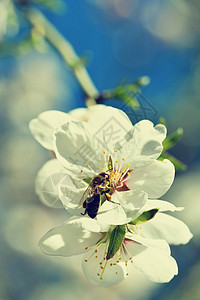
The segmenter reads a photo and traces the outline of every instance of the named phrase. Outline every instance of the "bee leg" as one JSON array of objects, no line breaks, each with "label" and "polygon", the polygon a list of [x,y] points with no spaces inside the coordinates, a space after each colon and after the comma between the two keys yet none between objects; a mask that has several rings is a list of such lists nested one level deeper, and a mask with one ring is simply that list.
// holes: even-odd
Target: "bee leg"
[{"label": "bee leg", "polygon": [[107,193],[105,193],[106,198],[109,202],[120,205],[120,203],[117,203],[111,200],[111,195]]},{"label": "bee leg", "polygon": [[84,213],[81,213],[81,215],[86,215],[87,214],[87,210],[85,209]]}]

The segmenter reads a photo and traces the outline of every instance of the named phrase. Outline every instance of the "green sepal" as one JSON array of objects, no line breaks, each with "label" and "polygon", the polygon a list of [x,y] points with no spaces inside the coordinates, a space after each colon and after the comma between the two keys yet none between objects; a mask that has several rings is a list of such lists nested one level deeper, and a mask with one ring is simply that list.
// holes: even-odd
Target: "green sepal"
[{"label": "green sepal", "polygon": [[156,209],[152,209],[148,211],[143,212],[139,217],[134,220],[130,222],[128,223],[132,225],[137,225],[142,224],[150,220],[155,216],[159,209],[157,207]]},{"label": "green sepal", "polygon": [[157,159],[163,161],[165,159],[167,159],[171,161],[174,165],[176,170],[179,171],[185,171],[187,168],[187,166],[179,160],[172,155],[167,152],[163,152],[159,158]]},{"label": "green sepal", "polygon": [[148,85],[150,81],[150,78],[146,76],[142,76],[133,82],[129,84],[125,83],[119,84],[118,86],[111,90],[106,90],[102,92],[102,95],[104,99],[113,99],[117,98],[124,102],[125,103],[130,107],[135,110],[139,108],[141,106],[140,105],[135,94],[136,94],[141,91],[141,87]]},{"label": "green sepal", "polygon": [[167,126],[167,125],[166,121],[164,117],[160,117],[159,122],[159,124],[161,124],[165,126],[166,128]]},{"label": "green sepal", "polygon": [[91,177],[86,177],[88,178],[84,178],[83,181],[89,184],[90,184],[93,178]]},{"label": "green sepal", "polygon": [[120,248],[124,240],[124,239],[126,232],[126,226],[124,225],[119,225],[115,227],[115,228],[112,232],[110,236],[109,244],[107,253],[106,258],[106,260],[108,260],[114,256]]},{"label": "green sepal", "polygon": [[162,144],[163,144],[163,151],[165,151],[173,147],[182,136],[183,134],[183,130],[182,128],[178,128],[177,130],[170,135],[164,140]]}]

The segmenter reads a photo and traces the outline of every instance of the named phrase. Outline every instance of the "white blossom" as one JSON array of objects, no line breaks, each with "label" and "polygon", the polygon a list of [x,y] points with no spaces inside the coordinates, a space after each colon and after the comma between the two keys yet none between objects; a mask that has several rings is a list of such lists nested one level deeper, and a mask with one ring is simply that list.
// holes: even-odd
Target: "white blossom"
[{"label": "white blossom", "polygon": [[[98,221],[84,217],[73,217],[62,225],[51,230],[40,240],[39,245],[42,251],[48,255],[69,256],[83,254],[82,266],[84,274],[92,283],[107,286],[117,284],[127,277],[131,273],[131,269],[134,268],[143,273],[151,280],[155,282],[169,282],[178,272],[178,268],[176,262],[171,255],[168,243],[177,244],[185,244],[191,239],[192,235],[186,225],[179,220],[164,213],[158,212],[153,219],[139,225],[128,225],[125,235],[113,257],[108,257],[109,245],[111,238],[108,229],[113,227],[108,227],[106,233],[102,228]],[[168,202],[155,200],[154,203],[149,200],[146,207],[154,207],[155,204],[161,211],[170,210],[177,210],[174,206]],[[113,240],[113,247],[118,240]],[[121,226],[114,227],[115,229]]]},{"label": "white blossom", "polygon": [[[141,121],[133,126],[126,114],[117,109],[101,105],[94,108],[87,116],[87,122],[74,121],[73,114],[66,114],[61,112],[53,111],[42,113],[38,118],[31,121],[30,126],[31,131],[36,139],[46,148],[55,152],[56,159],[47,162],[40,171],[36,180],[36,190],[42,201],[49,206],[60,206],[59,199],[65,207],[71,214],[80,216],[84,211],[80,205],[80,201],[89,184],[84,181],[87,179],[93,179],[100,174],[107,174],[109,178],[103,191],[107,188],[109,191],[104,193],[109,201],[105,201],[100,207],[97,217],[98,222],[115,225],[127,223],[137,217],[148,198],[157,198],[165,194],[170,187],[174,179],[174,165],[168,160],[161,161],[157,160],[162,151],[162,142],[166,136],[166,127],[160,124],[154,127],[152,122],[145,120]],[[60,173],[64,174],[64,181],[62,180],[57,187],[57,192],[52,195],[51,192],[46,191],[45,196],[43,188],[45,180],[50,176],[51,177],[56,173]]]}]

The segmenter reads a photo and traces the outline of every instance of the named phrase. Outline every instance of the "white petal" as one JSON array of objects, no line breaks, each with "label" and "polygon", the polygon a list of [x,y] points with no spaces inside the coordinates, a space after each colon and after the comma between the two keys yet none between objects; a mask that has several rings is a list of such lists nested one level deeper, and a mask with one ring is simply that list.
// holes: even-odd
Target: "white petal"
[{"label": "white petal", "polygon": [[145,274],[151,280],[155,282],[169,282],[174,276],[178,274],[178,268],[175,260],[165,251],[163,251],[162,247],[154,247],[152,242],[152,245],[146,246],[137,242],[136,243],[129,241],[126,243],[126,247],[131,255],[133,263],[130,264],[139,271]]},{"label": "white petal", "polygon": [[86,190],[88,185],[86,184],[81,180],[79,184],[78,185],[76,181],[75,184],[77,186],[60,186],[60,191],[59,195],[60,199],[67,211],[71,214],[79,216],[82,214],[80,213],[84,213],[84,209],[83,208],[81,204],[80,206],[80,201],[83,195]]},{"label": "white petal", "polygon": [[158,210],[159,208],[159,212],[166,211],[170,211],[172,212],[177,211],[181,211],[185,208],[181,207],[177,207],[171,203],[167,201],[159,200],[148,200],[142,209],[144,210],[142,211],[145,211],[157,208]]},{"label": "white petal", "polygon": [[97,216],[97,220],[101,225],[101,223],[115,225],[125,224],[125,223],[129,222],[129,221],[125,212],[121,205],[119,203],[115,203],[117,204],[107,201],[105,201],[100,208],[98,213]]},{"label": "white petal", "polygon": [[31,132],[34,137],[41,145],[47,149],[52,150],[54,150],[53,135],[55,130],[61,126],[62,124],[72,120],[74,119],[71,116],[66,113],[58,111],[52,111],[54,110],[50,111],[47,111],[42,113],[38,116],[39,117],[30,121],[29,127]]},{"label": "white petal", "polygon": [[35,185],[36,193],[44,204],[51,207],[63,207],[63,206],[59,198],[59,187],[60,183],[67,184],[71,181],[65,170],[61,164],[59,163],[57,159],[53,159],[45,163],[45,164],[38,173],[36,179]]},{"label": "white petal", "polygon": [[152,163],[145,166],[136,168],[130,173],[130,177],[126,183],[127,185],[130,189],[141,190],[147,193],[149,198],[158,198],[162,196],[162,195],[166,193],[172,184],[174,179],[175,171],[174,165],[168,160],[160,161],[157,160],[153,162]]},{"label": "white petal", "polygon": [[132,190],[128,191],[120,192],[115,192],[113,195],[112,199],[115,203],[116,202],[120,203],[126,214],[129,222],[134,219],[137,218],[138,214],[141,209],[145,204],[146,203],[148,198],[146,193],[142,191],[137,191]]},{"label": "white petal", "polygon": [[98,105],[94,105],[87,107],[89,108],[77,108],[72,110],[68,112],[75,120],[79,121],[83,121],[88,122],[88,121],[90,118],[92,113],[96,112],[94,111],[102,110],[102,108],[106,108],[106,106],[105,105],[97,104]]},{"label": "white petal", "polygon": [[152,122],[148,120],[142,120],[135,125],[130,133],[130,139],[123,147],[122,151],[123,155],[127,158],[130,164],[134,166],[141,165],[150,160],[157,159],[161,153],[163,148],[162,143],[166,136],[166,126],[159,124],[154,127]]},{"label": "white petal", "polygon": [[93,129],[93,134],[95,138],[97,138],[102,145],[108,149],[114,150],[115,149],[120,149],[125,142],[127,142],[127,135],[129,135],[129,131],[131,130],[133,126],[127,115],[121,110],[109,106],[105,106],[94,111],[90,116],[88,123]]},{"label": "white petal", "polygon": [[[144,237],[138,234],[132,234],[128,232],[127,234],[126,232],[126,239],[132,240],[132,241],[142,245],[146,247],[149,247],[158,249],[167,255],[170,255],[171,253],[170,248],[168,244],[165,240],[161,239],[153,239]],[[126,244],[129,245],[133,246],[133,244],[129,244],[129,242]]]},{"label": "white petal", "polygon": [[39,246],[44,253],[49,255],[58,256],[68,256],[77,255],[86,252],[87,248],[96,244],[97,241],[101,238],[101,234],[97,232],[92,232],[87,228],[93,228],[94,231],[99,231],[99,227],[97,223],[93,220],[88,218],[72,218],[66,222],[66,223],[51,230],[45,234],[39,242]]},{"label": "white petal", "polygon": [[[108,260],[103,274],[102,279],[100,279],[106,262],[106,260],[104,260],[106,250],[106,246],[105,244],[101,244],[99,248],[94,248],[84,255],[84,258],[82,264],[83,271],[88,280],[94,284],[98,284],[107,287],[112,285],[117,284],[123,280],[126,276],[126,272],[125,265],[122,263],[117,263],[116,265],[116,261],[115,257]],[[96,250],[97,252],[94,251]]]},{"label": "white petal", "polygon": [[64,166],[69,164],[73,164],[79,167],[79,173],[81,172],[90,177],[95,175],[95,172],[100,172],[101,167],[103,167],[104,161],[104,153],[101,146],[98,141],[95,137],[91,135],[90,130],[88,123],[78,122],[70,122],[62,126],[61,130],[55,133],[55,140],[56,156]]},{"label": "white petal", "polygon": [[178,245],[179,244],[187,244],[192,237],[192,234],[189,229],[187,225],[178,219],[163,213],[157,213],[155,217],[151,220],[141,225],[143,235],[155,239],[164,239],[170,244]]},{"label": "white petal", "polygon": [[100,208],[97,217],[98,222],[102,224],[106,224],[115,225],[125,224],[136,218],[137,218],[139,212],[146,202],[147,200],[147,196],[148,195],[143,192],[137,191],[135,191],[131,190],[133,191],[115,192],[113,193],[112,198],[111,198],[113,202],[105,201]]}]

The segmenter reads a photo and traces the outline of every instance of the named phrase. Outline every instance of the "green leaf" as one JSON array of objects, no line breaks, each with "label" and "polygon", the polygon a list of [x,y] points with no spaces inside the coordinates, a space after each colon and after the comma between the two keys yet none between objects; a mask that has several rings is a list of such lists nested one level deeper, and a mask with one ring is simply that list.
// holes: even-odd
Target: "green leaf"
[{"label": "green leaf", "polygon": [[84,181],[89,184],[90,184],[93,178],[91,177],[86,177],[88,178],[84,178],[83,181]]},{"label": "green leaf", "polygon": [[187,168],[187,166],[179,160],[172,155],[167,152],[163,152],[159,158],[157,159],[163,161],[165,159],[167,159],[171,161],[174,165],[176,170],[179,171],[185,171]]},{"label": "green leaf", "polygon": [[182,136],[183,134],[183,130],[182,128],[178,128],[177,130],[170,135],[164,140],[162,144],[163,144],[163,150],[165,151],[173,147],[176,143]]},{"label": "green leaf", "polygon": [[110,236],[110,239],[107,254],[106,259],[108,260],[114,256],[120,248],[123,242],[125,236],[126,230],[126,226],[124,225],[119,225],[115,227],[115,228],[112,232]]},{"label": "green leaf", "polygon": [[155,208],[157,209],[152,209],[148,211],[143,212],[143,214],[142,214],[137,218],[134,220],[130,222],[129,223],[129,224],[136,225],[142,224],[150,220],[155,216],[159,209]]}]

